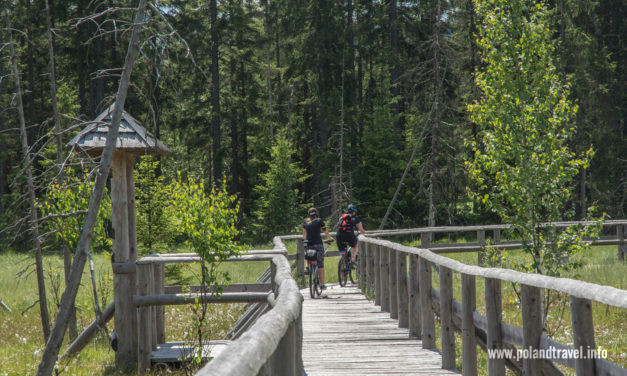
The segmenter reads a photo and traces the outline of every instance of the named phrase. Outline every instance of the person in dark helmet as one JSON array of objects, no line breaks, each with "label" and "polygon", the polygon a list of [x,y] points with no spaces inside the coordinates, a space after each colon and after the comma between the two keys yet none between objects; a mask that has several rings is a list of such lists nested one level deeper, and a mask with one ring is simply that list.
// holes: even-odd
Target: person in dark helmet
[{"label": "person in dark helmet", "polygon": [[323,220],[319,216],[318,211],[314,206],[308,210],[308,214],[303,225],[303,242],[305,249],[315,249],[317,252],[317,256],[316,260],[318,268],[319,278],[322,290],[326,289],[326,285],[324,283],[325,274],[324,267],[324,248],[321,236],[321,231],[325,233],[329,243],[333,241],[332,237],[326,228]]},{"label": "person in dark helmet", "polygon": [[357,214],[357,208],[352,204],[348,204],[344,213],[340,217],[336,233],[338,249],[339,251],[346,250],[348,246],[352,247],[351,256],[352,260],[355,260],[358,254],[358,240],[356,231],[364,235],[366,234],[361,221]]}]

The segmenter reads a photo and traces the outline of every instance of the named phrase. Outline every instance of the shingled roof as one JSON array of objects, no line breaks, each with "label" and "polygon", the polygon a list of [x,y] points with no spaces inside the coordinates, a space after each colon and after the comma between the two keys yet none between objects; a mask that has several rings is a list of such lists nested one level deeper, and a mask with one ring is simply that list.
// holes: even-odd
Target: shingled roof
[{"label": "shingled roof", "polygon": [[[171,152],[162,142],[156,139],[153,135],[140,125],[138,121],[125,111],[123,110],[116,145],[116,149],[138,154],[163,154]],[[67,146],[80,148],[91,155],[97,155],[101,153],[105,146],[111,120],[114,104],[104,111],[91,123],[68,143]]]}]

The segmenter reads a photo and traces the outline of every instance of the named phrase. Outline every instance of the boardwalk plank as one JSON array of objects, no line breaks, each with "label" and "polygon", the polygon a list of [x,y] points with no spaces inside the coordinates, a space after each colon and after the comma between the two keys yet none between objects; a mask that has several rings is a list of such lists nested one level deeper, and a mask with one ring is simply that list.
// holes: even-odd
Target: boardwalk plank
[{"label": "boardwalk plank", "polygon": [[365,298],[354,285],[343,289],[337,285],[328,285],[329,289],[324,292],[321,298],[311,299],[308,290],[301,290],[305,299],[303,305],[303,361],[306,373],[310,376],[322,375],[326,376],[345,375],[453,375],[458,373],[441,369],[441,354],[436,351],[422,349],[421,341],[410,337],[407,329],[398,328],[398,321],[390,318],[390,314],[381,310]]}]

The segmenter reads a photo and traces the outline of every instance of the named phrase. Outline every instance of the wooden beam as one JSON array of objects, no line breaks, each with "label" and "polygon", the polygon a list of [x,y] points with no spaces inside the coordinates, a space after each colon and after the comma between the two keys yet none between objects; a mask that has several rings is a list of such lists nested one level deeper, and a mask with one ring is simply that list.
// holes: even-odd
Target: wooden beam
[{"label": "wooden beam", "polygon": [[595,359],[587,357],[591,350],[596,350],[591,302],[586,299],[582,299],[570,296],[570,305],[574,348],[582,350],[583,354],[576,359],[576,366],[575,368],[577,376],[590,375],[595,375]]},{"label": "wooden beam", "polygon": [[[152,339],[151,314],[151,306],[142,306],[137,310],[138,340],[137,360],[139,373],[144,374],[151,366]],[[148,264],[143,265],[139,265],[137,271],[137,285],[138,289],[137,293],[141,296],[145,296],[149,293],[152,270],[152,265]]]},{"label": "wooden beam", "polygon": [[478,230],[477,233],[477,243],[480,248],[477,255],[478,259],[478,265],[483,267],[484,263],[484,256],[485,256],[484,252],[486,243],[485,240],[485,230]]},{"label": "wooden beam", "polygon": [[73,341],[60,358],[61,360],[74,355],[82,350],[91,340],[94,336],[113,316],[115,308],[114,302],[111,302],[102,312],[100,318],[95,320]]},{"label": "wooden beam", "polygon": [[408,289],[407,266],[407,254],[400,252],[396,252],[397,278],[397,287],[398,311],[399,323],[398,321],[399,328],[409,328],[409,314]]},{"label": "wooden beam", "polygon": [[381,263],[380,250],[380,246],[372,244],[373,256],[374,282],[374,287],[375,305],[381,306],[382,302],[381,293]]},{"label": "wooden beam", "polygon": [[302,237],[296,240],[297,246],[296,261],[297,271],[297,275],[299,276],[303,276],[304,274],[304,266],[305,262],[304,253],[304,248],[303,241]]},{"label": "wooden beam", "polygon": [[390,307],[390,317],[393,319],[398,319],[398,301],[397,280],[396,251],[389,248],[385,251],[389,254],[387,255],[389,264],[388,268],[389,278],[388,288],[389,288],[388,294],[390,298],[389,309]]},{"label": "wooden beam", "polygon": [[225,293],[219,296],[213,295],[207,295],[191,293],[192,294],[174,294],[152,295],[138,295],[134,296],[134,302],[135,306],[140,307],[164,305],[177,305],[190,304],[198,302],[205,303],[244,303],[267,302],[268,298],[268,293],[249,292],[247,293]]},{"label": "wooden beam", "polygon": [[[536,287],[521,284],[521,298],[522,314],[524,351],[532,351],[540,349],[540,343],[543,329],[542,302],[543,298],[541,289]],[[541,359],[535,359],[531,356],[523,358],[523,374],[531,376],[541,376],[542,364]]]},{"label": "wooden beam", "polygon": [[462,282],[462,374],[465,376],[477,376],[477,362],[476,343],[477,345],[473,316],[476,306],[476,288],[474,275],[462,274],[461,278]]},{"label": "wooden beam", "polygon": [[[267,292],[271,291],[271,283],[245,283],[243,284],[237,284],[221,285],[220,287],[223,293],[250,292]],[[165,286],[164,291],[161,293],[168,294],[193,293],[197,293],[201,291],[201,286],[197,285],[183,286],[176,285],[174,286]],[[215,287],[211,286],[207,288],[210,293],[216,291]],[[185,291],[182,289],[185,288]]]},{"label": "wooden beam", "polygon": [[[492,350],[503,349],[502,330],[501,321],[502,323],[502,306],[501,281],[497,279],[485,278],[485,296],[487,324],[487,333],[486,348]],[[502,358],[492,357],[488,357],[488,374],[491,376],[505,376],[505,360]]]},{"label": "wooden beam", "polygon": [[389,262],[387,248],[385,247],[379,247],[380,266],[381,274],[380,278],[381,292],[381,311],[389,312],[389,271],[388,273]]},{"label": "wooden beam", "polygon": [[505,281],[524,284],[541,288],[549,288],[553,290],[563,292],[577,297],[584,298],[621,308],[627,308],[627,291],[609,286],[602,286],[582,281],[563,278],[559,278],[536,274],[524,273],[509,269],[493,268],[484,268],[476,266],[464,264],[447,257],[437,255],[429,250],[401,245],[384,240],[360,237],[361,241],[366,242],[371,242],[378,245],[387,247],[410,254],[416,254],[436,264],[445,266],[457,272],[465,274],[489,278],[495,278]]},{"label": "wooden beam", "polygon": [[421,326],[420,305],[419,282],[419,256],[411,254],[413,255],[409,255],[409,273],[408,277],[409,281],[409,337],[416,338],[421,338]]},{"label": "wooden beam", "polygon": [[434,314],[431,306],[432,302],[431,293],[432,284],[431,269],[431,263],[427,260],[421,257],[419,260],[420,307],[421,313],[421,327],[422,331],[421,335],[422,345],[424,349],[433,349],[436,347],[435,338],[435,327]]},{"label": "wooden beam", "polygon": [[454,328],[452,314],[453,287],[452,284],[452,273],[450,269],[440,266],[439,274],[440,286],[440,309],[441,331],[442,366],[443,369],[455,369],[455,341]]},{"label": "wooden beam", "polygon": [[[111,170],[111,185],[112,223],[115,234],[113,242],[113,256],[114,262],[131,263],[129,241],[129,216],[127,178],[127,154],[119,150],[114,152]],[[128,367],[136,364],[137,359],[136,355],[133,322],[135,311],[132,300],[135,290],[135,281],[132,274],[113,274],[113,284],[115,308],[114,317],[116,332],[118,340],[118,349],[116,353],[116,365],[122,367]]]}]

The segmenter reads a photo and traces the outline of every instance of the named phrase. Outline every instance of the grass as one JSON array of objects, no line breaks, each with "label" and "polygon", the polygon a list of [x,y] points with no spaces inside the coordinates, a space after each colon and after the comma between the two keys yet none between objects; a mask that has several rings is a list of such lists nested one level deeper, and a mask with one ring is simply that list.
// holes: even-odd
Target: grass
[{"label": "grass", "polygon": [[[0,376],[9,375],[29,375],[34,374],[43,352],[44,346],[38,304],[33,305],[37,300],[37,286],[32,264],[33,257],[21,254],[5,253],[0,255],[0,299],[12,309],[12,314],[0,308]],[[79,355],[60,365],[61,374],[74,375],[122,375],[135,374],[134,370],[119,369],[115,367],[115,354],[110,348],[108,339],[104,333],[99,333],[95,339],[81,351]],[[166,306],[166,338],[170,341],[189,341],[194,339],[194,315],[189,306]],[[246,304],[209,304],[210,329],[209,336],[213,339],[222,339],[245,310]],[[50,313],[54,320],[63,287],[63,260],[57,255],[44,256],[44,267],[46,271],[46,282]],[[268,266],[269,262],[229,262],[220,264],[219,271],[228,272],[231,277],[231,283],[253,283]],[[89,269],[85,269],[76,302],[79,333],[95,319]],[[109,254],[95,254],[94,261],[97,282],[101,301],[101,309],[112,300],[112,275]],[[197,284],[198,264],[188,264],[182,269],[183,276],[193,278],[192,284]],[[245,249],[255,249],[272,248],[269,244],[264,247],[245,247]],[[186,371],[183,369],[170,371],[184,376]],[[67,336],[61,350],[61,354],[69,344]],[[113,319],[107,325],[110,332],[113,328]],[[166,374],[163,371],[152,371],[154,375]]]},{"label": "grass", "polygon": [[[44,347],[37,304],[29,309],[37,299],[36,281],[32,268],[32,257],[20,254],[5,253],[0,256],[0,299],[12,309],[12,314],[0,308],[0,375],[23,375],[34,374]],[[593,302],[596,343],[608,350],[608,360],[623,367],[627,367],[627,311]],[[593,247],[583,258],[584,266],[566,277],[627,289],[627,263],[618,263],[615,256],[616,247]],[[112,375],[133,374],[133,371],[115,368],[114,354],[105,335],[101,333],[76,357],[61,365],[62,373],[69,375]],[[193,335],[193,315],[188,306],[168,306],[166,310],[166,335],[169,341],[191,339]],[[244,310],[244,304],[210,304],[211,338],[222,338]],[[555,330],[554,338],[563,343],[572,345],[568,307],[568,296],[557,295],[557,301],[550,312],[548,321],[550,330]],[[229,272],[232,283],[253,283],[268,266],[268,262],[230,262],[221,264],[220,270]],[[61,292],[57,286],[63,274],[61,258],[53,255],[44,257],[44,265],[47,272],[47,289],[51,314],[56,315],[56,306]],[[77,299],[79,332],[93,320],[93,300],[87,267]],[[95,269],[102,301],[112,301],[110,256],[106,254],[94,255]],[[511,284],[503,284],[503,299],[504,321],[512,325],[520,326],[520,314],[518,298]],[[325,261],[326,283],[337,282],[337,264],[340,257],[327,257]],[[484,280],[477,277],[477,309],[484,315]],[[476,253],[447,254],[447,256],[468,264],[477,264]],[[478,348],[479,375],[485,373],[487,361],[486,354]],[[459,288],[461,281],[459,274],[454,272],[455,299],[462,300]],[[508,257],[521,260],[527,256],[519,251],[510,251]],[[187,265],[184,273],[188,276],[196,275],[197,266]],[[296,242],[285,242],[289,253],[296,253]],[[461,359],[461,336],[457,336],[457,360]],[[434,273],[433,287],[438,287],[437,273]],[[302,287],[306,286],[306,280],[302,277],[298,279]],[[244,247],[248,249],[271,248],[271,244],[263,247]],[[172,374],[185,374],[185,370],[174,370]],[[164,374],[163,371],[153,371],[154,375]],[[30,271],[18,276],[19,271],[26,270]],[[330,250],[337,250],[334,243]],[[61,351],[68,345],[66,341]],[[438,327],[436,337],[440,336]]]}]

